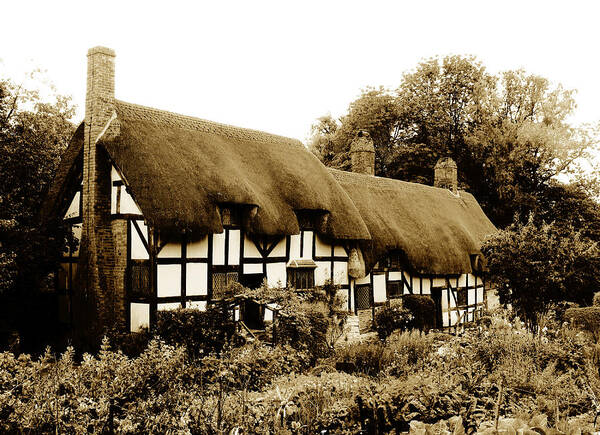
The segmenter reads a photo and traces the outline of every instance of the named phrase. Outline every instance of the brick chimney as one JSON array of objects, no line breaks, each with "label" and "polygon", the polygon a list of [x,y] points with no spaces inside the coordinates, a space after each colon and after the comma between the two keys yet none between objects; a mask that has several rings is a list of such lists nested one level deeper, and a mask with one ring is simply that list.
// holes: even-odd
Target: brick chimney
[{"label": "brick chimney", "polygon": [[[86,105],[85,104],[85,133],[83,155],[82,236],[78,272],[73,297],[73,325],[77,332],[83,334],[85,339],[96,339],[107,326],[117,326],[124,317],[124,300],[120,301],[122,295],[117,295],[114,274],[116,255],[113,234],[114,226],[110,214],[111,192],[110,163],[105,153],[97,145],[98,139],[118,133],[118,123],[115,118],[114,101],[115,54],[113,50],[103,47],[95,47],[88,50]],[[123,305],[119,310],[116,305]]]},{"label": "brick chimney", "polygon": [[373,142],[368,132],[361,129],[357,134],[352,142],[350,147],[351,167],[352,172],[365,174],[374,175],[375,157],[375,151]]},{"label": "brick chimney", "polygon": [[437,187],[451,190],[454,194],[458,194],[457,181],[457,166],[453,159],[449,157],[445,157],[439,159],[434,168],[434,186]]}]

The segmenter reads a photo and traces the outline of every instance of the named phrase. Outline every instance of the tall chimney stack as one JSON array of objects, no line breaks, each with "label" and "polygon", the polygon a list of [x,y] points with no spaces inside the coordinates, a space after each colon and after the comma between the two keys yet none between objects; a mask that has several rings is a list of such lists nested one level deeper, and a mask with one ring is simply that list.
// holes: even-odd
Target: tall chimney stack
[{"label": "tall chimney stack", "polygon": [[352,172],[370,175],[374,175],[375,157],[375,151],[373,142],[368,132],[364,130],[360,130],[350,145],[351,167]]},{"label": "tall chimney stack", "polygon": [[458,194],[457,177],[457,166],[453,159],[449,157],[445,157],[439,159],[434,168],[434,186],[437,187],[451,190],[454,194]]},{"label": "tall chimney stack", "polygon": [[115,52],[102,46],[89,49],[87,56],[87,83],[85,113],[85,128],[83,158],[82,221],[82,234],[77,283],[73,297],[73,323],[75,328],[86,329],[80,333],[92,338],[97,337],[109,325],[117,325],[119,321],[117,312],[125,309],[114,306],[120,298],[115,293],[114,280],[111,273],[111,267],[115,262],[115,254],[110,211],[111,191],[110,163],[104,153],[100,151],[97,143],[101,136],[118,134],[118,124],[115,119],[114,91],[115,85]]}]

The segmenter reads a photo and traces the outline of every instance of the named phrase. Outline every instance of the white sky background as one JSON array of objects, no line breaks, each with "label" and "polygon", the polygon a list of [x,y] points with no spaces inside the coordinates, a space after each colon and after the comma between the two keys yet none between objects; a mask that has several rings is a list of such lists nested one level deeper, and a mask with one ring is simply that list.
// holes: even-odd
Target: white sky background
[{"label": "white sky background", "polygon": [[285,135],[305,141],[316,118],[329,112],[337,117],[345,113],[349,103],[367,86],[398,87],[402,73],[415,67],[419,61],[434,55],[473,54],[493,73],[509,69],[523,68],[577,91],[578,108],[573,123],[592,122],[600,120],[600,1],[388,1],[303,1],[299,2],[213,1],[209,2],[100,0],[94,1],[41,1],[11,0],[2,4],[0,26],[0,76],[8,76],[18,82],[34,67],[43,68],[60,93],[71,95],[79,108],[77,122],[83,118],[87,49],[99,44],[116,50],[116,95],[119,99],[216,121]]}]

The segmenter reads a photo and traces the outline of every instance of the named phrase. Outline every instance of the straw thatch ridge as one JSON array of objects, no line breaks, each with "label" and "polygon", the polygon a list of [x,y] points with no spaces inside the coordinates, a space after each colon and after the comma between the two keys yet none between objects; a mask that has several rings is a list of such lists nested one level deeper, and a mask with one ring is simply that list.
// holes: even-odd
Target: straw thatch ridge
[{"label": "straw thatch ridge", "polygon": [[80,174],[75,175],[76,172],[81,172],[82,168],[82,153],[84,141],[84,133],[85,127],[83,121],[76,130],[67,148],[62,156],[55,175],[47,194],[41,210],[41,218],[45,220],[59,213],[60,209],[64,206],[66,201],[72,199],[65,197],[70,186],[69,180],[79,180],[81,176]]},{"label": "straw thatch ridge", "polygon": [[334,177],[348,193],[357,207],[372,237],[372,241],[360,243],[368,270],[388,253],[397,250],[404,253],[410,265],[416,272],[424,274],[455,274],[472,272],[470,255],[480,253],[481,244],[486,236],[497,230],[484,213],[472,195],[461,191],[458,197],[447,190],[414,183],[329,169]]},{"label": "straw thatch ridge", "polygon": [[258,234],[273,235],[298,234],[299,228],[295,210],[316,210],[328,212],[328,218],[322,221],[321,233],[336,239],[369,239],[370,235],[354,204],[328,171],[299,141],[253,130],[243,129],[127,103],[114,101],[121,133],[115,137],[100,141],[125,177],[133,195],[146,218],[161,231],[171,233],[190,232],[198,234],[223,232],[218,204],[242,204],[248,212],[244,222],[247,231]]}]

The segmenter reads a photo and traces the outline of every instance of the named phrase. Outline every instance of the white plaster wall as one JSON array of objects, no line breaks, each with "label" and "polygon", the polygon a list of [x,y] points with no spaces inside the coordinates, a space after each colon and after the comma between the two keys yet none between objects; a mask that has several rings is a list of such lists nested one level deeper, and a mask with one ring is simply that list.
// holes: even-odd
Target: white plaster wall
[{"label": "white plaster wall", "polygon": [[179,296],[181,295],[181,265],[177,264],[157,264],[157,291],[158,297]]},{"label": "white plaster wall", "polygon": [[315,249],[315,255],[318,256],[328,257],[331,256],[331,246],[325,242],[317,235],[316,234],[315,244],[316,242]]},{"label": "white plaster wall", "polygon": [[308,259],[312,258],[313,237],[314,235],[312,231],[304,231],[304,236],[303,247],[302,258]]},{"label": "white plaster wall", "polygon": [[248,263],[243,265],[243,273],[246,274],[262,274],[263,272],[263,264],[258,264]]},{"label": "white plaster wall", "polygon": [[240,230],[229,230],[229,245],[228,260],[228,264],[233,265],[239,265],[240,251]]},{"label": "white plaster wall", "polygon": [[225,232],[218,234],[213,234],[213,244],[212,248],[213,262],[214,265],[225,265]]},{"label": "white plaster wall", "polygon": [[385,274],[373,274],[373,281],[374,301],[375,303],[384,302],[387,300],[386,289],[386,281]]},{"label": "white plaster wall", "polygon": [[484,291],[483,287],[479,287],[478,289],[477,287],[477,302],[479,303],[483,303],[484,301]]},{"label": "white plaster wall", "polygon": [[266,265],[267,273],[267,281],[269,286],[274,287],[284,287],[287,285],[286,268],[286,264],[283,262],[279,263],[271,263]]},{"label": "white plaster wall", "polygon": [[300,254],[300,235],[291,235],[290,238],[290,259],[299,259],[301,255]]},{"label": "white plaster wall", "polygon": [[390,281],[401,281],[402,279],[402,272],[396,271],[390,271],[388,275]]},{"label": "white plaster wall", "polygon": [[130,332],[139,332],[143,328],[147,328],[149,325],[150,313],[150,309],[149,304],[141,303],[130,303]]},{"label": "white plaster wall", "polygon": [[[149,255],[135,227],[131,223],[131,259],[149,259]],[[138,219],[137,223],[146,241],[148,240],[148,229],[144,222]]]},{"label": "white plaster wall", "polygon": [[126,191],[125,186],[121,186],[120,209],[120,214],[142,214],[140,209],[135,202],[129,193]]},{"label": "white plaster wall", "polygon": [[421,281],[418,276],[416,276],[412,278],[412,283],[413,293],[416,294],[421,294]]},{"label": "white plaster wall", "polygon": [[182,252],[181,243],[177,242],[172,242],[165,244],[158,254],[158,258],[181,258]]},{"label": "white plaster wall", "polygon": [[335,261],[334,264],[334,272],[333,270],[334,278],[334,284],[347,285],[348,283],[348,275],[347,262],[339,262]]},{"label": "white plaster wall", "polygon": [[70,218],[77,217],[79,216],[80,200],[80,193],[78,190],[74,195],[70,204],[65,214],[64,218]]},{"label": "white plaster wall", "polygon": [[468,305],[471,305],[476,303],[475,297],[476,295],[476,290],[474,289],[470,289],[469,288],[467,297],[468,299]]},{"label": "white plaster wall", "polygon": [[187,250],[186,252],[187,258],[208,258],[208,236],[204,236],[202,239],[196,241],[192,241],[187,244]]},{"label": "white plaster wall", "polygon": [[251,240],[246,236],[245,235],[244,242],[244,257],[249,258],[261,258],[261,255],[253,241]]},{"label": "white plaster wall", "polygon": [[[406,280],[406,283],[409,284],[410,284],[411,275],[406,271],[404,271],[402,272]],[[411,293],[408,286],[405,284],[403,294],[409,294]]]},{"label": "white plaster wall", "polygon": [[429,278],[423,278],[422,281],[422,294],[431,294],[431,282]]},{"label": "white plaster wall", "polygon": [[186,295],[190,296],[203,295],[207,295],[207,284],[208,268],[206,263],[187,263],[186,268]]},{"label": "white plaster wall", "polygon": [[348,256],[343,246],[339,246],[338,245],[334,246],[334,254],[335,256],[346,257]]},{"label": "white plaster wall", "polygon": [[326,281],[330,279],[331,275],[330,262],[320,261],[316,262],[317,267],[315,270],[315,285],[320,286],[324,285]]},{"label": "white plaster wall", "polygon": [[287,239],[283,238],[282,239],[278,241],[276,245],[273,249],[269,255],[269,257],[285,257],[286,253],[286,240]]},{"label": "white plaster wall", "polygon": [[441,287],[446,288],[447,286],[446,279],[444,278],[438,277],[434,277],[433,280],[433,286],[436,287]]},{"label": "white plaster wall", "polygon": [[118,172],[114,166],[111,166],[111,182],[114,181],[122,181],[122,180]]}]

